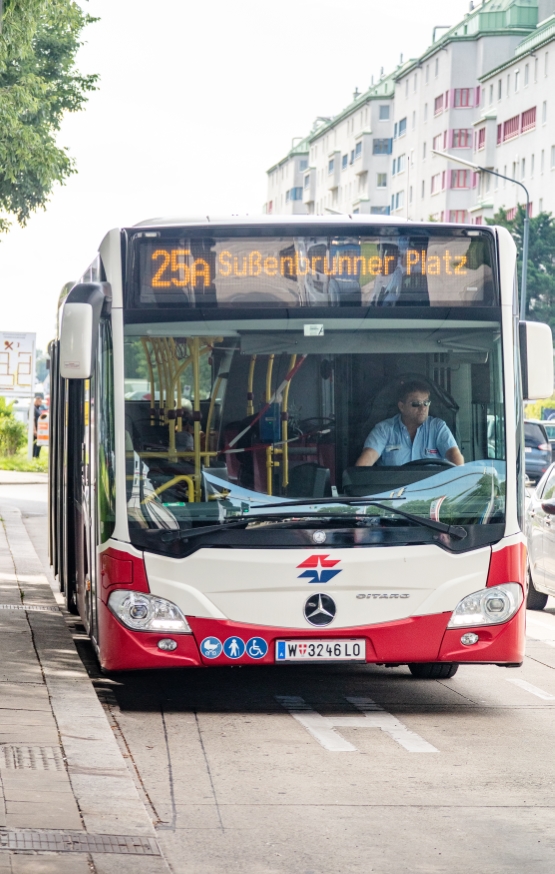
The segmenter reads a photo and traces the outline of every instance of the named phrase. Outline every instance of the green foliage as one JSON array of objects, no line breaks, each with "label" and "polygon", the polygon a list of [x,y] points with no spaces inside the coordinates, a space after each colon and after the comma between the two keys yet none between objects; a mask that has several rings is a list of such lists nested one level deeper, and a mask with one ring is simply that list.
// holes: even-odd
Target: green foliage
[{"label": "green foliage", "polygon": [[[75,56],[81,43],[80,35],[85,25],[94,20],[83,12],[74,0],[4,0],[3,30],[0,38],[0,210],[5,214],[14,216],[24,226],[32,211],[45,207],[55,182],[63,183],[76,169],[66,150],[57,146],[56,135],[65,113],[79,111],[83,106],[89,92],[95,89],[97,76],[81,76],[75,68]],[[9,228],[9,219],[0,217],[0,231]]]},{"label": "green foliage", "polygon": [[0,457],[0,470],[11,470],[25,472],[48,473],[48,451],[46,447],[43,447],[39,458],[28,459],[26,449],[20,450],[17,454],[10,457]]},{"label": "green foliage", "polygon": [[555,396],[552,396],[552,398],[547,400],[541,400],[531,403],[525,405],[525,417],[529,419],[542,419],[542,409],[546,408],[555,409]]},{"label": "green foliage", "polygon": [[5,397],[0,397],[0,421],[5,418],[14,418],[13,409],[13,402],[8,402]]},{"label": "green foliage", "polygon": [[[555,220],[551,214],[543,212],[529,221],[529,248],[527,274],[527,317],[536,320],[546,322],[555,330]],[[502,209],[491,219],[487,220],[488,224],[501,225],[509,230],[517,246],[519,287],[522,275],[522,244],[525,210],[524,205],[519,205],[514,219],[508,220],[506,210]]]},{"label": "green foliage", "polygon": [[27,430],[24,424],[12,416],[5,416],[0,419],[0,455],[10,457],[16,454],[18,450],[24,446],[27,438]]}]

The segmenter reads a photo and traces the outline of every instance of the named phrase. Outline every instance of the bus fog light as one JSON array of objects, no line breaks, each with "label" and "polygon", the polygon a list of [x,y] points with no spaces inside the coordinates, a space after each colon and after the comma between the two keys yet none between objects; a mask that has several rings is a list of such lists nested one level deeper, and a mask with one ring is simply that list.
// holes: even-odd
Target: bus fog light
[{"label": "bus fog light", "polygon": [[179,607],[168,600],[148,594],[124,590],[116,590],[111,593],[108,602],[109,609],[124,625],[132,630],[183,633],[192,633],[189,624]]},{"label": "bus fog light", "polygon": [[498,586],[483,589],[469,595],[462,599],[453,612],[447,627],[451,628],[457,627],[502,624],[515,615],[522,603],[523,599],[522,587],[516,583],[506,583]]},{"label": "bus fog light", "polygon": [[469,632],[471,633],[466,633],[461,636],[461,644],[466,646],[470,646],[478,642],[479,636],[475,633]]},{"label": "bus fog light", "polygon": [[168,652],[172,652],[176,650],[178,645],[176,641],[168,638],[159,640],[157,646],[160,650]]}]

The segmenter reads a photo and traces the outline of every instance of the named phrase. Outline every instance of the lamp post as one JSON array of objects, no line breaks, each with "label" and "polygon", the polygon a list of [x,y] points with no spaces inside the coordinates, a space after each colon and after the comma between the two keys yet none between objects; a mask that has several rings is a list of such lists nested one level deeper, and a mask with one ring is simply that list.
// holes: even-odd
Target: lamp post
[{"label": "lamp post", "polygon": [[529,192],[523,183],[514,178],[506,176],[498,172],[454,156],[448,153],[432,149],[432,154],[442,157],[454,162],[468,167],[472,169],[476,172],[485,173],[504,179],[519,186],[524,190],[526,197],[526,206],[523,229],[523,237],[522,254],[523,260],[521,286],[520,313],[520,320],[524,321],[526,313],[527,279],[528,252],[529,240],[529,213],[530,205]]}]

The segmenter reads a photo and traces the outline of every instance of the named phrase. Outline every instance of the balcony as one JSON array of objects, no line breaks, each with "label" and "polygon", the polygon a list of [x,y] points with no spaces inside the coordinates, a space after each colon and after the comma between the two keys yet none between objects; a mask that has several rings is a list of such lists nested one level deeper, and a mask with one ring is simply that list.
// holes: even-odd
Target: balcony
[{"label": "balcony", "polygon": [[316,168],[310,167],[303,175],[303,191],[302,200],[303,204],[313,203],[316,195]]}]

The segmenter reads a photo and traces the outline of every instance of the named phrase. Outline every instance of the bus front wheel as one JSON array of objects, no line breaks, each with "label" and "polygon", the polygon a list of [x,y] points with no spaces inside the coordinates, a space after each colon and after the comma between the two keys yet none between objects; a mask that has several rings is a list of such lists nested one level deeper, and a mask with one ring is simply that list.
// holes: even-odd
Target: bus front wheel
[{"label": "bus front wheel", "polygon": [[451,663],[446,662],[442,663],[414,663],[408,664],[408,668],[413,676],[420,679],[447,679],[453,677],[456,673],[459,667],[458,663]]}]

